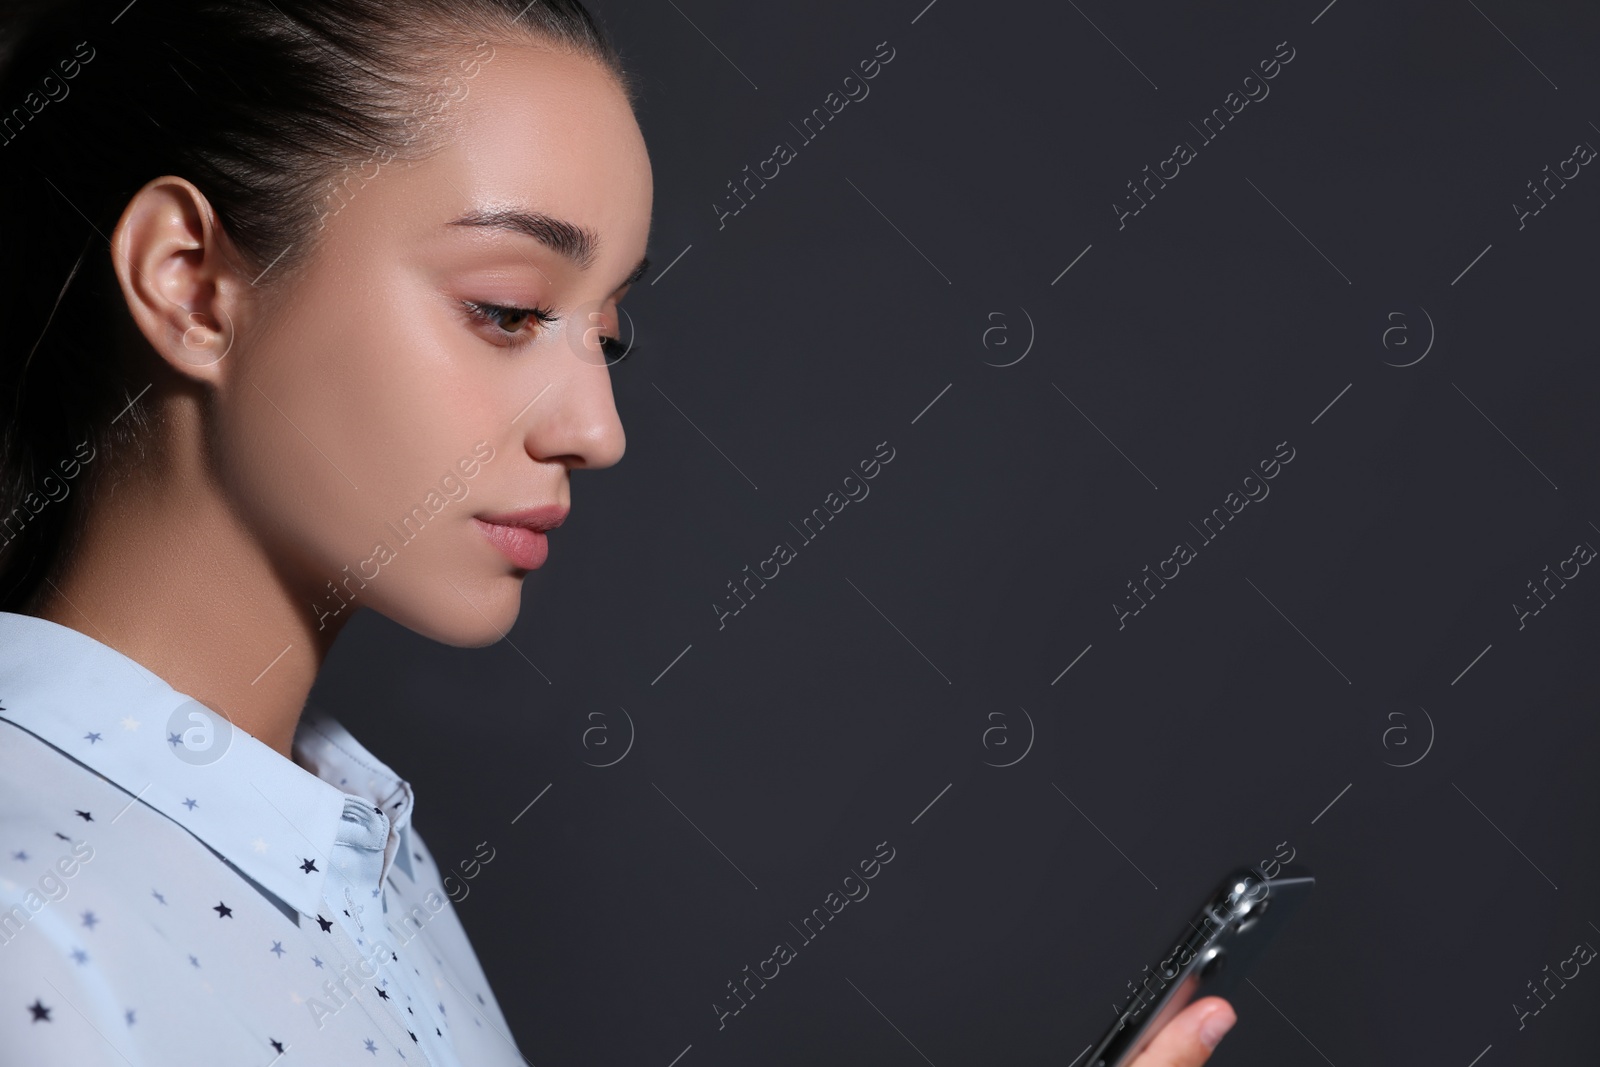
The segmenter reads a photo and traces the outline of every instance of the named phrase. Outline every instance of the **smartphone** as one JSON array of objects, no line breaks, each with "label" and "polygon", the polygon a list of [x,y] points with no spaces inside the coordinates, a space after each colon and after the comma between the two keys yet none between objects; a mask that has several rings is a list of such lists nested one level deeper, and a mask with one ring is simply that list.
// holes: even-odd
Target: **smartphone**
[{"label": "smartphone", "polygon": [[1314,887],[1314,879],[1303,864],[1283,864],[1277,876],[1269,879],[1257,869],[1242,865],[1217,884],[1156,968],[1146,966],[1136,988],[1101,1039],[1091,1046],[1087,1061],[1081,1052],[1071,1067],[1125,1067],[1144,1051],[1161,1029],[1188,1004],[1210,994],[1230,998],[1249,968]]}]

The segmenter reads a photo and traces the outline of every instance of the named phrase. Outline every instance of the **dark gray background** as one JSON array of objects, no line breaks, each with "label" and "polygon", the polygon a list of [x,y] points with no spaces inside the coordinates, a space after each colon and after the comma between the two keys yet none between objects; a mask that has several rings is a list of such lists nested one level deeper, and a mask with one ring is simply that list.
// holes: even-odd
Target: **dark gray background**
[{"label": "dark gray background", "polygon": [[[573,508],[507,642],[479,650],[447,649],[364,612],[342,639],[312,695],[417,787],[416,824],[446,869],[486,840],[497,850],[457,908],[532,1064],[1068,1064],[1112,1018],[1112,1007],[1223,870],[1292,849],[1319,879],[1312,900],[1253,975],[1213,1064],[1590,1064],[1600,1027],[1600,978],[1583,973],[1520,1030],[1514,1004],[1584,939],[1600,945],[1594,652],[1600,583],[1587,569],[1520,630],[1513,604],[1585,539],[1597,543],[1592,306],[1600,178],[1588,167],[1520,231],[1513,204],[1582,140],[1600,146],[1594,5],[1493,1],[1182,4],[620,1],[595,3],[639,73],[657,188],[651,276],[628,300],[639,349],[612,373],[630,443],[621,466],[574,478]],[[791,928],[884,840],[897,856],[813,944]],[[1189,530],[1285,440],[1296,457],[1212,544]],[[813,544],[791,529],[884,440],[896,456]],[[896,56],[810,145],[790,129],[885,40]],[[1296,56],[1210,145],[1190,130],[1285,40]],[[783,539],[798,557],[720,632],[712,604]],[[1199,153],[1123,230],[1111,205],[1181,139]],[[1185,539],[1199,556],[1121,630],[1111,604]],[[719,1032],[713,1004],[785,939],[800,954]],[[799,156],[720,231],[713,205],[782,140]]]}]

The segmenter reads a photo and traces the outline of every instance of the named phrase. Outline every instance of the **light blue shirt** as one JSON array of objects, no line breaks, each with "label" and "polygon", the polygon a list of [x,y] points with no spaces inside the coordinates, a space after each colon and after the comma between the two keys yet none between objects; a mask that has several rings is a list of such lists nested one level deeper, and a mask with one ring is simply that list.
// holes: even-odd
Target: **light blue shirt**
[{"label": "light blue shirt", "polygon": [[439,867],[410,825],[413,789],[331,718],[311,708],[301,717],[291,761],[104,643],[68,627],[22,614],[0,612],[0,1063],[43,1067],[394,1064],[489,1067],[524,1063],[451,903]]}]

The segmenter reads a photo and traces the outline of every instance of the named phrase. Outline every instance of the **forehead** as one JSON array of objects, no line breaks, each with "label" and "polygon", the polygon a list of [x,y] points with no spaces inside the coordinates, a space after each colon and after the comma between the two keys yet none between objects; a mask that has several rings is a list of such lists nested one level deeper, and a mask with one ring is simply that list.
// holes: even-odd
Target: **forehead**
[{"label": "forehead", "polygon": [[638,257],[648,232],[652,202],[652,174],[644,140],[626,98],[610,72],[596,59],[535,44],[499,42],[462,51],[466,68],[453,64],[452,82],[438,91],[449,100],[436,120],[443,147],[407,177],[421,180],[419,190],[439,207],[415,223],[434,227],[454,217],[466,204],[486,208],[529,208],[576,223],[600,236],[602,259]]}]

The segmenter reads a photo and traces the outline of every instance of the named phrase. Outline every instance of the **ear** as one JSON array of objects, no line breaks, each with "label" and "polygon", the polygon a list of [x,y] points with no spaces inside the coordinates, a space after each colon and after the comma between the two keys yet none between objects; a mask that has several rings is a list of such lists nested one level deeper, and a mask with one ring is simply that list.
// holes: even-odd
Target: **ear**
[{"label": "ear", "polygon": [[110,238],[113,266],[132,319],[157,355],[178,373],[199,382],[221,385],[228,375],[227,355],[248,317],[246,304],[251,286],[243,274],[243,266],[206,197],[188,180],[168,175],[151,180],[130,199]]}]

